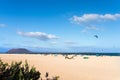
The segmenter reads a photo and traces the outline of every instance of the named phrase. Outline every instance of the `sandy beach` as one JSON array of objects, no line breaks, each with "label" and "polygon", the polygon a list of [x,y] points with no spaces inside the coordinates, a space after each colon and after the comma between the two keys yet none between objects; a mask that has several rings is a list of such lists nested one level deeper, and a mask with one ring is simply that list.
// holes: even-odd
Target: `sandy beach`
[{"label": "sandy beach", "polygon": [[48,55],[32,54],[0,54],[0,58],[5,62],[11,63],[13,61],[23,61],[27,60],[28,62],[31,66],[35,66],[37,70],[39,70],[42,74],[43,78],[45,73],[45,72],[49,72],[50,76],[60,76],[59,80],[120,80],[120,56],[102,56],[98,57],[94,56],[86,56],[90,58],[89,59],[85,59],[83,58],[84,56],[79,55],[74,57],[74,59],[65,59],[65,56],[59,55]]}]

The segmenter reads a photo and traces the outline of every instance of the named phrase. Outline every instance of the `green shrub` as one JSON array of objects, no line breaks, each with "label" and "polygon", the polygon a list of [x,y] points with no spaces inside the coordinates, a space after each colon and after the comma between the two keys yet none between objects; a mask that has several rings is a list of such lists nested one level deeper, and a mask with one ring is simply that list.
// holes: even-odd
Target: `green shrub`
[{"label": "green shrub", "polygon": [[[35,67],[30,68],[28,63],[27,62],[26,60],[24,65],[22,65],[22,61],[18,62],[12,62],[10,66],[8,63],[3,63],[1,59],[0,60],[0,80],[39,80],[37,79],[43,80],[42,78],[43,77],[40,77],[41,74],[38,70],[37,72]],[[56,76],[52,78],[47,77],[49,76],[48,72],[47,71],[45,77],[47,78],[45,79],[44,80],[58,80],[59,76]]]},{"label": "green shrub", "polygon": [[40,77],[41,73],[38,71],[37,72],[35,67],[30,68],[27,62],[26,60],[25,63],[26,64],[22,65],[22,61],[18,62],[12,62],[11,65],[8,65],[8,63],[3,63],[1,59],[0,62],[0,80],[38,80]]}]

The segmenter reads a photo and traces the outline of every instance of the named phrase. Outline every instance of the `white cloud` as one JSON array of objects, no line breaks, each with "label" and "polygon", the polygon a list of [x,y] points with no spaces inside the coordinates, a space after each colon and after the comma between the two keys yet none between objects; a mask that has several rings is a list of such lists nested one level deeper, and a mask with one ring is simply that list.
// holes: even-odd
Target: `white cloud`
[{"label": "white cloud", "polygon": [[54,45],[58,44],[58,42],[51,42],[50,44]]},{"label": "white cloud", "polygon": [[85,33],[89,33],[87,29],[83,29],[81,32]]},{"label": "white cloud", "polygon": [[74,16],[70,19],[72,23],[77,24],[81,26],[83,26],[83,28],[82,32],[87,33],[90,31],[95,30],[93,31],[97,30],[101,30],[100,26],[98,25],[100,24],[104,23],[103,24],[108,22],[111,21],[113,22],[114,21],[120,20],[120,14],[118,13],[114,14],[84,14],[80,16]]},{"label": "white cloud", "polygon": [[41,32],[20,32],[19,30],[18,34],[22,36],[34,38],[38,39],[42,41],[45,41],[54,39],[58,39],[58,37],[54,35]]},{"label": "white cloud", "polygon": [[114,21],[115,20],[120,19],[120,14],[103,14],[105,15],[99,14],[84,14],[81,16],[73,16],[71,19],[72,22],[79,24],[85,24],[93,22],[93,23],[106,21],[110,20]]},{"label": "white cloud", "polygon": [[0,27],[5,27],[7,25],[5,24],[0,24]]},{"label": "white cloud", "polygon": [[96,31],[100,30],[98,27],[94,26],[89,26],[85,27],[82,31],[84,33],[89,33],[90,30],[96,30]]},{"label": "white cloud", "polygon": [[87,26],[86,29],[89,30],[99,30],[99,28],[95,26]]},{"label": "white cloud", "polygon": [[37,45],[31,45],[33,46],[28,46],[26,47],[37,48],[44,48],[44,47]]},{"label": "white cloud", "polygon": [[68,45],[73,45],[78,43],[71,41],[70,41],[65,41],[64,43]]}]

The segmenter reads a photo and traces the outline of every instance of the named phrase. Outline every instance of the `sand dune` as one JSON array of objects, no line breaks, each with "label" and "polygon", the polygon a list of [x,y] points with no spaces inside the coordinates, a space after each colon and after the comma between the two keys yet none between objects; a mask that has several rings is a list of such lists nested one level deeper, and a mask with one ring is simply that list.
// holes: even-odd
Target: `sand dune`
[{"label": "sand dune", "polygon": [[99,57],[93,56],[89,56],[88,55],[89,59],[83,59],[83,56],[77,56],[73,59],[65,59],[65,57],[61,55],[56,56],[52,55],[46,55],[48,56],[37,54],[38,55],[30,54],[0,54],[0,58],[5,62],[18,61],[23,61],[27,60],[30,64],[32,66],[34,65],[37,69],[38,70],[41,72],[43,77],[44,77],[45,72],[49,72],[51,77],[52,76],[56,75],[60,76],[60,80],[120,80],[120,57],[113,57],[107,56]]}]

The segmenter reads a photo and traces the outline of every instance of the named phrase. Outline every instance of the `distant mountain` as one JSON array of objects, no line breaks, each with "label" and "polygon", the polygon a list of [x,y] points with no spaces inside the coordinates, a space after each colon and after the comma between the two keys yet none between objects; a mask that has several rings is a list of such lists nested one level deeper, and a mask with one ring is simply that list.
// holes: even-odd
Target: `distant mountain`
[{"label": "distant mountain", "polygon": [[32,52],[24,48],[18,48],[16,49],[11,49],[6,52],[8,53],[30,53]]}]

